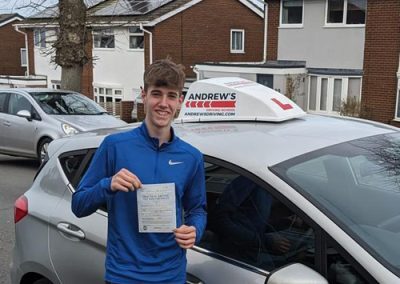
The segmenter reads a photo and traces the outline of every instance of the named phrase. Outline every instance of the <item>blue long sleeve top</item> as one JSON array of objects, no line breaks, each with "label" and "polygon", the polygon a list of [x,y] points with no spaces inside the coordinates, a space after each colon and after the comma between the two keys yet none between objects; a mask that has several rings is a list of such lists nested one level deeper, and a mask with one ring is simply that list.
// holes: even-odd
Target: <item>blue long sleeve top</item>
[{"label": "blue long sleeve top", "polygon": [[203,158],[201,153],[195,148],[177,137],[171,128],[172,137],[171,141],[160,146],[158,139],[150,137],[146,126],[143,122],[140,127],[130,131],[107,136],[96,152],[88,169],[72,198],[72,211],[78,217],[84,217],[94,213],[102,204],[107,204],[108,216],[108,234],[106,256],[106,269],[105,280],[114,283],[184,283],[186,275],[186,250],[180,248],[176,241],[173,233],[139,233],[138,224],[138,216],[136,191],[130,192],[111,192],[111,179],[121,168],[126,168],[137,176],[143,184],[168,183],[175,183],[177,228],[183,224],[196,227],[196,243],[200,240],[206,226],[206,199]]}]

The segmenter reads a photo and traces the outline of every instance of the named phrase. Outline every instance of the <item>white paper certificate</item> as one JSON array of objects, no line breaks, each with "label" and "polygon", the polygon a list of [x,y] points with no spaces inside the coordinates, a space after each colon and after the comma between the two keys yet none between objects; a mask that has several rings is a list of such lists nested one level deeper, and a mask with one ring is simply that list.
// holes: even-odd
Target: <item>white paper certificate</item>
[{"label": "white paper certificate", "polygon": [[156,232],[161,233],[171,233],[176,227],[176,210],[175,187],[175,183],[164,183],[160,184],[146,184],[137,190],[137,201],[138,213],[139,233],[152,233]]}]

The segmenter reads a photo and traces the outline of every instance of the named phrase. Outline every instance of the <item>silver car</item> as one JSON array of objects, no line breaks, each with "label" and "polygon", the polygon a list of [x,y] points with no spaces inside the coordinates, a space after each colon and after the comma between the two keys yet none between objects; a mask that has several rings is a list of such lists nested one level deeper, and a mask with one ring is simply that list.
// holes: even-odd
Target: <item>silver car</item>
[{"label": "silver car", "polygon": [[[397,128],[362,120],[302,114],[292,102],[270,90],[236,79],[225,80],[194,83],[193,90],[188,92],[180,117],[174,127],[178,136],[200,149],[204,155],[208,211],[207,227],[201,242],[187,252],[188,263],[187,272],[190,283],[270,284],[279,283],[400,283],[400,169],[400,133]],[[71,211],[71,196],[87,168],[97,148],[106,135],[118,131],[129,131],[129,127],[75,135],[73,139],[63,138],[51,143],[46,161],[38,173],[32,186],[15,204],[16,241],[11,266],[11,283],[103,283],[105,251],[107,231],[107,209],[105,205],[88,217],[77,219]],[[205,104],[202,95],[212,100]]]},{"label": "silver car", "polygon": [[116,127],[126,125],[125,122],[110,115],[102,108],[86,97],[78,93],[48,89],[0,89],[0,153],[4,154],[29,157],[37,157],[40,161],[44,158],[48,144],[53,140],[65,136],[73,135],[79,132],[101,128]]}]

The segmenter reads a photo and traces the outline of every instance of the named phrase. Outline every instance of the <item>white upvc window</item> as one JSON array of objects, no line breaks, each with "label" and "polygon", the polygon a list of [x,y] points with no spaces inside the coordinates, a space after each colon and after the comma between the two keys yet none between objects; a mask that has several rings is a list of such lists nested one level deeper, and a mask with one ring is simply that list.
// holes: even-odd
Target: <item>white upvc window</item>
[{"label": "white upvc window", "polygon": [[121,105],[120,107],[123,96],[123,90],[118,88],[108,87],[99,86],[95,86],[94,89],[94,100],[108,112],[117,117],[121,116],[120,115]]},{"label": "white upvc window", "polygon": [[308,82],[308,111],[310,112],[339,114],[341,111],[344,103],[348,102],[349,97],[360,104],[361,100],[361,77],[348,77],[332,76],[314,75],[310,75]]},{"label": "white upvc window", "polygon": [[230,40],[231,44],[230,51],[232,53],[244,53],[244,49],[245,31],[242,29],[231,29],[230,36]]},{"label": "white upvc window", "polygon": [[37,47],[45,48],[46,46],[46,30],[43,28],[39,28],[41,29],[35,29],[34,32],[34,45]]},{"label": "white upvc window", "polygon": [[115,38],[113,29],[95,29],[93,32],[93,40],[94,48],[99,48],[108,49],[115,48]]},{"label": "white upvc window", "polygon": [[281,0],[280,15],[280,27],[302,27],[303,25],[304,13],[304,1],[302,0]]},{"label": "white upvc window", "polygon": [[20,51],[21,61],[21,65],[22,67],[26,67],[27,65],[27,52],[26,48],[21,48]]},{"label": "white upvc window", "polygon": [[130,27],[128,28],[129,34],[129,49],[143,50],[144,46],[144,34],[142,30],[138,27]]},{"label": "white upvc window", "polygon": [[366,17],[367,0],[326,0],[326,14],[325,21],[327,26],[364,26]]},{"label": "white upvc window", "polygon": [[397,97],[396,102],[395,119],[396,121],[400,121],[400,74],[398,74],[397,81]]}]

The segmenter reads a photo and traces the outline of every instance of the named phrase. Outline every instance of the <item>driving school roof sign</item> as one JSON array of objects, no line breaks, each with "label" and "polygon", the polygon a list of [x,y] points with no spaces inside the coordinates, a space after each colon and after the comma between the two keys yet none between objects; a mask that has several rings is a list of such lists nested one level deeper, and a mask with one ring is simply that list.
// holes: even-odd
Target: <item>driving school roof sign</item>
[{"label": "driving school roof sign", "polygon": [[283,95],[263,85],[242,78],[230,77],[216,78],[197,81],[190,86],[181,109],[178,119],[184,122],[203,121],[268,121],[277,122],[300,117],[306,113],[292,101]]}]

